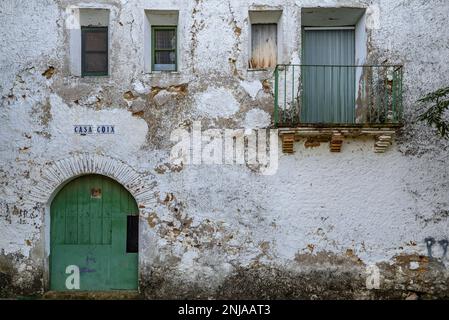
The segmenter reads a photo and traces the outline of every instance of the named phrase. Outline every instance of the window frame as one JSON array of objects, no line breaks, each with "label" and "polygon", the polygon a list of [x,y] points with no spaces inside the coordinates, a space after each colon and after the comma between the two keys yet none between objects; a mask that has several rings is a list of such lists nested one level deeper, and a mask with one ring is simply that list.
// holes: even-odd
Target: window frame
[{"label": "window frame", "polygon": [[[151,62],[152,60],[151,67],[151,71],[154,72],[177,72],[178,70],[178,42],[177,25],[165,25],[163,26],[151,26],[151,56],[152,54]],[[159,30],[174,30],[176,39],[175,48],[173,49],[156,49],[156,41],[155,32]],[[174,70],[155,70],[156,60],[155,62],[156,56],[156,51],[169,51],[169,52],[173,51],[175,55],[175,66]]]},{"label": "window frame", "polygon": [[[107,76],[109,76],[109,26],[96,26],[94,27],[90,26],[86,27],[82,26],[81,29],[81,76],[84,77]],[[106,33],[106,51],[90,51],[86,52],[85,43],[85,36],[86,32],[99,32]],[[86,53],[101,53],[106,54],[106,72],[92,72],[86,71]]]}]

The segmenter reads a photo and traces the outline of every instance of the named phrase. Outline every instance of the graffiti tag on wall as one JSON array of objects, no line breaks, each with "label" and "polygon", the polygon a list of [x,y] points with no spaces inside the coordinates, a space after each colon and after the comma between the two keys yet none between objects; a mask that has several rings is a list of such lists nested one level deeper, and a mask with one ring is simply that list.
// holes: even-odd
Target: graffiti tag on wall
[{"label": "graffiti tag on wall", "polygon": [[443,252],[441,258],[442,259],[443,259],[447,257],[447,251],[449,243],[449,242],[447,239],[443,239],[438,241],[434,238],[432,237],[428,237],[423,241],[425,241],[427,249],[428,255],[429,257],[433,258],[433,248],[435,244],[438,244],[441,248]]}]

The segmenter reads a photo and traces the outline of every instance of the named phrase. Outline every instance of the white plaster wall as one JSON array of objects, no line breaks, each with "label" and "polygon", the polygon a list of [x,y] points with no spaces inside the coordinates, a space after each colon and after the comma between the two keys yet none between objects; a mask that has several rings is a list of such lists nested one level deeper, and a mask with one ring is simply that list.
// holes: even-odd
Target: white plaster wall
[{"label": "white plaster wall", "polygon": [[59,12],[56,4],[50,0],[25,2],[20,0],[12,0],[10,1],[2,1],[0,5],[1,11],[1,21],[2,27],[0,33],[3,44],[0,49],[0,62],[1,74],[0,88],[2,96],[7,94],[16,78],[16,74],[27,68],[31,68],[36,60],[43,56],[51,55],[56,59],[64,59],[54,51],[61,31],[62,24],[58,26],[59,16]]},{"label": "white plaster wall", "polygon": [[[345,141],[341,154],[330,154],[326,144],[314,149],[305,149],[302,143],[297,143],[295,156],[280,156],[278,174],[264,177],[245,166],[188,166],[178,170],[167,165],[170,151],[168,137],[172,129],[194,119],[225,128],[265,124],[272,102],[270,94],[261,94],[260,86],[251,82],[270,79],[270,74],[247,74],[249,6],[268,5],[265,1],[162,1],[97,1],[101,6],[108,5],[116,12],[116,19],[111,20],[112,76],[104,79],[78,79],[70,73],[68,31],[64,29],[64,13],[67,6],[94,5],[95,1],[24,1],[14,0],[0,3],[0,23],[9,27],[1,29],[0,116],[0,248],[3,254],[19,253],[38,260],[33,253],[45,242],[43,228],[43,209],[27,202],[27,197],[40,182],[44,169],[53,161],[81,153],[99,154],[119,159],[141,173],[153,175],[151,188],[156,204],[144,212],[145,220],[154,214],[155,226],[143,225],[141,261],[145,265],[168,262],[174,256],[178,257],[180,273],[198,280],[202,274],[205,282],[217,283],[237,265],[249,265],[256,260],[287,266],[293,262],[296,254],[326,251],[343,254],[350,248],[366,264],[390,261],[395,255],[410,253],[427,254],[424,238],[431,236],[438,240],[448,238],[449,220],[444,214],[449,208],[449,161],[448,144],[435,137],[431,130],[413,122],[417,111],[415,101],[424,93],[447,84],[449,47],[443,30],[449,26],[449,4],[445,1],[388,1],[280,0],[270,1],[269,6],[283,6],[283,57],[288,57],[286,62],[298,63],[300,48],[300,6],[368,6],[379,9],[379,21],[367,23],[372,61],[405,64],[406,127],[393,147],[381,155],[373,153],[373,141],[360,139]],[[179,10],[179,33],[180,73],[144,76],[144,9]],[[175,95],[163,107],[155,105],[149,97],[151,88],[174,86],[188,82],[188,96]],[[79,137],[72,133],[75,124],[113,124],[118,129],[116,135]],[[169,221],[181,229],[179,219],[191,219],[191,230],[178,234],[169,228],[164,235],[160,232]],[[57,70],[50,80],[41,75],[51,65]],[[200,245],[196,246],[184,235],[191,231]],[[129,90],[136,96],[130,101],[124,101],[123,94]],[[143,118],[135,115],[138,106],[146,114]],[[174,214],[173,208],[179,206],[181,218]],[[163,201],[171,193],[176,200]],[[442,254],[436,245],[435,256]]]}]

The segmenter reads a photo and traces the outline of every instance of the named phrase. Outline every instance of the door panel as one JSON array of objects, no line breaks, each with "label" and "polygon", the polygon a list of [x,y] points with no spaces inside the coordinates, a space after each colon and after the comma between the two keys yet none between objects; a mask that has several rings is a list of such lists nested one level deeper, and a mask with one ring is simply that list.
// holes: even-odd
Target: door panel
[{"label": "door panel", "polygon": [[305,30],[303,40],[303,58],[302,77],[303,89],[301,119],[303,123],[354,123],[355,119],[355,69],[353,66],[355,62],[355,35],[354,30]]},{"label": "door panel", "polygon": [[71,274],[66,274],[66,268],[69,266],[78,266],[80,274],[80,291],[105,291],[110,290],[110,267],[111,247],[107,245],[56,245],[52,247],[51,290],[58,291],[68,291],[66,284],[66,279]]},{"label": "door panel", "polygon": [[[116,257],[111,263],[111,270],[122,270],[137,269],[137,253],[126,253],[127,235],[127,216],[133,212],[133,210],[137,210],[137,206],[135,206],[135,202],[129,194],[121,193],[117,189],[118,196],[117,196],[120,201],[119,211],[116,211],[112,220],[112,248],[111,246],[112,254]],[[111,288],[116,289],[131,289],[137,286],[138,279],[136,273],[119,272],[116,277],[111,278]]]},{"label": "door panel", "polygon": [[66,274],[66,269],[69,265],[78,267],[80,272],[80,291],[136,290],[138,285],[138,253],[126,253],[127,225],[127,216],[132,215],[138,215],[138,207],[133,197],[125,188],[110,178],[97,175],[79,177],[66,185],[57,195],[51,204],[51,243],[50,266],[50,286],[52,290],[61,291],[67,291],[66,280],[70,274]]}]

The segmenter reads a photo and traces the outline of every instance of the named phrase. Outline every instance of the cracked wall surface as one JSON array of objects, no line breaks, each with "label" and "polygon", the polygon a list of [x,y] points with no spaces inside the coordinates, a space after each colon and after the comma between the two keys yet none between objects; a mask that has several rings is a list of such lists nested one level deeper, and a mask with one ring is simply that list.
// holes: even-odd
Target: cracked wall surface
[{"label": "cracked wall surface", "polygon": [[[142,180],[146,200],[140,207],[140,291],[148,298],[405,298],[415,294],[423,298],[449,297],[449,263],[443,240],[449,238],[449,144],[435,136],[433,130],[415,122],[419,106],[415,103],[423,94],[448,84],[448,64],[449,48],[445,31],[449,25],[449,3],[444,0],[359,0],[276,0],[272,1],[210,0],[181,1],[168,0],[83,0],[10,0],[0,2],[0,24],[9,27],[0,29],[0,223],[0,297],[41,295],[48,287],[48,208],[55,193],[71,177],[64,175],[48,188],[43,187],[55,168],[71,163],[79,169],[61,167],[62,172],[80,174],[113,172],[89,166],[89,159],[107,159],[117,170],[129,168]],[[374,64],[404,64],[404,123],[392,148],[384,154],[373,154],[371,140],[360,138],[346,140],[341,154],[331,154],[325,145],[308,148],[297,142],[295,155],[280,155],[278,172],[268,177],[245,165],[179,165],[170,162],[171,134],[177,128],[187,128],[195,121],[201,121],[203,129],[268,128],[273,120],[273,71],[248,71],[249,11],[255,8],[282,9],[281,63],[300,63],[301,41],[301,7],[367,7],[367,62]],[[71,7],[110,9],[110,77],[80,78],[71,74],[67,9]],[[146,73],[144,65],[144,10],[179,10],[178,33],[179,71],[170,73]],[[74,135],[74,125],[115,125],[115,135]],[[369,265],[380,269],[380,288],[371,290],[367,287]],[[126,186],[137,200],[142,190]]]}]

